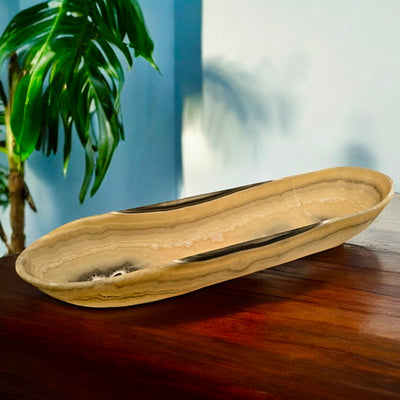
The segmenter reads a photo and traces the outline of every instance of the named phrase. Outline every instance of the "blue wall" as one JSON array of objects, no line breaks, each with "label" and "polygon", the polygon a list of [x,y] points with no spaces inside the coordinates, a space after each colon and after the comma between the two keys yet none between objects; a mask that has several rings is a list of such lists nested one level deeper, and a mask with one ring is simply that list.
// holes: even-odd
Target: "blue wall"
[{"label": "blue wall", "polygon": [[[140,2],[149,29],[155,44],[154,58],[163,73],[159,74],[142,59],[137,59],[132,70],[126,72],[126,80],[122,100],[123,115],[126,137],[117,150],[107,175],[98,193],[92,198],[87,199],[83,205],[79,205],[78,196],[84,169],[83,155],[76,140],[74,145],[67,177],[63,178],[61,154],[47,158],[40,153],[35,153],[29,158],[26,169],[27,181],[38,208],[38,213],[26,210],[26,231],[28,244],[60,225],[80,217],[172,199],[178,197],[182,172],[181,149],[180,114],[176,112],[175,103],[182,103],[181,97],[185,95],[181,90],[175,91],[176,75],[181,69],[175,61],[175,52],[180,53],[179,49],[185,47],[185,41],[175,47],[176,32],[175,27],[175,10],[184,7],[184,1],[172,0],[147,0]],[[0,27],[2,31],[8,21],[18,8],[18,2],[11,0],[0,0]],[[20,0],[20,10],[39,2],[39,1]],[[201,5],[193,17],[200,18]],[[3,225],[7,225],[7,213],[2,218]]]}]

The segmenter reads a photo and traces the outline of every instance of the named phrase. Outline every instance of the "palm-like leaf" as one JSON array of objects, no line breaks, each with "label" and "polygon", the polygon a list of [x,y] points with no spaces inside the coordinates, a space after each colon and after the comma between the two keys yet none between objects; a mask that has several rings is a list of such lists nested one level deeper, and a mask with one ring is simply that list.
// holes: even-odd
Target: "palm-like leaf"
[{"label": "palm-like leaf", "polygon": [[136,56],[142,56],[157,68],[152,58],[153,44],[148,34],[140,8],[135,0],[61,0],[42,3],[19,13],[10,23],[0,39],[0,66],[15,52],[22,70],[12,103],[11,126],[16,142],[15,152],[25,161],[36,147],[49,154],[57,151],[59,142],[58,133],[61,120],[64,133],[64,169],[67,169],[71,148],[72,132],[76,130],[86,155],[86,167],[79,200],[83,201],[92,181],[91,196],[97,191],[105,175],[118,142],[124,137],[123,127],[120,114],[120,95],[124,79],[124,72],[117,51],[121,53],[131,67],[132,61],[129,47],[133,48]]},{"label": "palm-like leaf", "polygon": [[[0,82],[0,132],[1,134],[5,134],[5,105],[7,101],[6,95],[1,80]],[[2,151],[5,147],[5,141],[2,137],[1,140],[4,144],[0,144],[0,148]]]},{"label": "palm-like leaf", "polygon": [[9,205],[9,200],[8,181],[8,176],[7,169],[2,165],[0,165],[0,207],[4,209],[5,208]]},{"label": "palm-like leaf", "polygon": [[5,112],[4,107],[1,100],[0,101],[0,132],[3,132],[5,124]]}]

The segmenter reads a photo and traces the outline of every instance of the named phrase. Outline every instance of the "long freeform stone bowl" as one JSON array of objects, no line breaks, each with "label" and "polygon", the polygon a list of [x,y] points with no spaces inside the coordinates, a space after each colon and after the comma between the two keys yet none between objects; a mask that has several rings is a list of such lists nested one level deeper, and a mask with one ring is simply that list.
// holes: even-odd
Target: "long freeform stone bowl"
[{"label": "long freeform stone bowl", "polygon": [[340,245],[364,229],[377,217],[393,196],[393,184],[390,178],[376,171],[361,168],[339,167],[246,186],[159,204],[84,218],[68,223],[36,241],[22,252],[16,262],[16,270],[20,277],[49,295],[66,302],[89,307],[110,307],[127,306],[154,301],[186,293],[204,287],[248,274]]}]

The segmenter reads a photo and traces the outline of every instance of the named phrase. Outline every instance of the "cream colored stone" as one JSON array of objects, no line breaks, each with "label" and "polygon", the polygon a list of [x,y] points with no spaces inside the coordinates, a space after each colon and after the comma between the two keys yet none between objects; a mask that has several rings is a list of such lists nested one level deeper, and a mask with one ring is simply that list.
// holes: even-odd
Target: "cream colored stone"
[{"label": "cream colored stone", "polygon": [[390,178],[376,171],[361,168],[339,167],[285,178],[273,181],[120,212],[113,212],[81,219],[65,225],[44,236],[25,249],[17,259],[16,269],[20,277],[49,295],[66,302],[89,307],[111,307],[126,306],[154,301],[186,293],[210,285],[245,275],[339,245],[366,228],[388,203],[393,195],[393,184]]}]

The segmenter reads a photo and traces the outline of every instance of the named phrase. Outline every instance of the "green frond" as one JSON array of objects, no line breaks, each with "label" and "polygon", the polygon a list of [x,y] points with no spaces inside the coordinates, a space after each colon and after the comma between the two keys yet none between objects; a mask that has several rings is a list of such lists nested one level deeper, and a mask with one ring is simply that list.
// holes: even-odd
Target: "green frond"
[{"label": "green frond", "polygon": [[5,124],[5,112],[3,104],[2,103],[0,99],[0,130]]},{"label": "green frond", "polygon": [[17,54],[19,65],[22,71],[13,97],[11,117],[11,126],[16,142],[15,152],[25,161],[35,149],[40,149],[47,155],[57,152],[59,143],[58,135],[61,127],[64,132],[64,172],[67,171],[71,148],[71,135],[76,132],[86,156],[86,167],[79,200],[83,201],[91,184],[91,196],[97,191],[106,173],[117,145],[124,135],[120,111],[120,98],[124,80],[124,69],[120,60],[122,55],[128,65],[132,65],[131,47],[136,57],[141,56],[157,69],[152,57],[154,45],[148,33],[140,7],[135,0],[60,0],[41,3],[16,14],[0,38],[0,67],[12,54]]},{"label": "green frond", "polygon": [[[0,133],[2,134],[4,133],[5,135],[5,104],[7,100],[5,95],[3,87],[1,81],[0,82]],[[5,147],[4,145],[0,145],[0,151],[5,151]]]},{"label": "green frond", "polygon": [[5,208],[9,205],[9,199],[8,180],[8,174],[7,170],[4,166],[0,164],[0,207],[4,209]]}]

